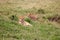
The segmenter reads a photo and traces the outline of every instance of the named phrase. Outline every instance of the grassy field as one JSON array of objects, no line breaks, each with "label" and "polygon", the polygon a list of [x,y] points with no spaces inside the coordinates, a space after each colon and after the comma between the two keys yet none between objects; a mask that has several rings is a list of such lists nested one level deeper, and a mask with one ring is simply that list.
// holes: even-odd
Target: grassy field
[{"label": "grassy field", "polygon": [[[60,0],[0,0],[0,40],[60,40],[60,23],[56,22],[52,21],[54,22],[49,21],[48,18],[48,17],[52,17],[56,15],[59,15],[60,17]],[[18,17],[22,15],[23,15],[23,16],[28,14],[29,13],[34,13],[39,15],[39,20],[33,21],[34,20],[30,20],[32,25],[33,26],[24,26],[18,23]],[[15,17],[15,19],[13,20],[11,20],[11,16],[14,15]]]}]

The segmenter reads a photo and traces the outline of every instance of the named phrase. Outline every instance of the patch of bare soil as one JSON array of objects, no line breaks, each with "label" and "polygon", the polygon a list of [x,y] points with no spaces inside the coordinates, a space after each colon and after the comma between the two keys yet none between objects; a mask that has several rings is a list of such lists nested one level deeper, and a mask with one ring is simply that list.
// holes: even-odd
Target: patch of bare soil
[{"label": "patch of bare soil", "polygon": [[49,21],[53,21],[59,23],[60,23],[60,16],[58,15],[53,16],[48,18]]}]

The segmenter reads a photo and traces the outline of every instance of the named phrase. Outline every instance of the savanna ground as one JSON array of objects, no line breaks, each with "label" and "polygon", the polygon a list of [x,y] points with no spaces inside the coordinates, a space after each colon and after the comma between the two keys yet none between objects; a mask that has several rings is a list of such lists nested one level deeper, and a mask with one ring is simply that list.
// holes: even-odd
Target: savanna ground
[{"label": "savanna ground", "polygon": [[[51,17],[56,16],[54,15],[59,15],[60,17],[60,0],[0,0],[0,40],[60,40],[60,23],[57,22],[60,22],[60,21],[56,22],[57,21],[49,21],[48,18]],[[32,19],[31,22],[32,26],[25,26],[18,24],[18,17],[21,15],[27,15],[28,13],[32,13],[39,14],[39,20],[33,21]],[[12,20],[11,16],[14,15],[14,20]]]}]

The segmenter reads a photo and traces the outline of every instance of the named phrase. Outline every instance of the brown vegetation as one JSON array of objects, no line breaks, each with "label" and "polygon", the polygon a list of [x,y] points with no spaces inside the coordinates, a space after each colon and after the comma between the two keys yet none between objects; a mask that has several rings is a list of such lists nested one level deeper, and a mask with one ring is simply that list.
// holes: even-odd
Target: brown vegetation
[{"label": "brown vegetation", "polygon": [[49,21],[54,21],[60,23],[60,16],[58,15],[51,17],[48,18]]}]

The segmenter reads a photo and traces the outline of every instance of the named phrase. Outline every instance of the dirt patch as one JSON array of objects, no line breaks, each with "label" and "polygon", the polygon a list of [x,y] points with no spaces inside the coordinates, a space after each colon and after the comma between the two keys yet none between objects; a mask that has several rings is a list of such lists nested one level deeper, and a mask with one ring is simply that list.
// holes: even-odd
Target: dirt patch
[{"label": "dirt patch", "polygon": [[51,21],[57,22],[60,23],[60,15],[54,15],[56,16],[49,17],[48,20]]}]

